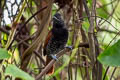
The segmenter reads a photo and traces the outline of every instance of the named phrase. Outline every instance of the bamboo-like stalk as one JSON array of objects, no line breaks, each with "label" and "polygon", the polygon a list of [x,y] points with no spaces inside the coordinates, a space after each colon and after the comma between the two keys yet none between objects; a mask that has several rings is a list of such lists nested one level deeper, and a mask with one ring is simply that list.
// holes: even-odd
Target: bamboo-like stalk
[{"label": "bamboo-like stalk", "polygon": [[21,19],[22,14],[25,8],[26,4],[25,0],[24,0],[20,11],[15,19],[15,20],[12,24],[12,29],[8,38],[8,39],[5,49],[8,49],[10,45],[14,38],[16,31],[17,27],[17,23],[18,24],[20,19]]}]

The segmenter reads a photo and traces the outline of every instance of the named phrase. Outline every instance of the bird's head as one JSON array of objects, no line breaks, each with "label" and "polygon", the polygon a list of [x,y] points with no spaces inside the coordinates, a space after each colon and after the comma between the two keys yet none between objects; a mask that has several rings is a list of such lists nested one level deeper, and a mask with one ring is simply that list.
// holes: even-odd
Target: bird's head
[{"label": "bird's head", "polygon": [[53,28],[63,28],[64,26],[64,22],[62,18],[61,17],[60,13],[56,13],[53,17]]}]

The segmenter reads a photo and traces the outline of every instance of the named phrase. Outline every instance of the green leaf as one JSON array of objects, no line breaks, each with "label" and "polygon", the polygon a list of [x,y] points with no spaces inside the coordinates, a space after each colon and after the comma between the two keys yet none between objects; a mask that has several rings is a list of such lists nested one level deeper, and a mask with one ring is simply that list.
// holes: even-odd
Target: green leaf
[{"label": "green leaf", "polygon": [[33,80],[35,79],[28,74],[17,67],[15,65],[11,64],[9,65],[8,66],[5,71],[5,75],[10,75],[17,78],[21,78],[23,80]]},{"label": "green leaf", "polygon": [[109,17],[108,16],[108,15],[107,11],[108,13],[107,9],[103,10],[102,8],[97,8],[96,11],[97,9],[98,16],[105,18]]},{"label": "green leaf", "polygon": [[101,17],[106,18],[108,17],[109,9],[111,7],[105,6],[103,5],[105,5],[109,3],[110,2],[108,2],[105,0],[100,0],[99,5],[100,3],[100,7],[96,8],[97,15]]},{"label": "green leaf", "polygon": [[120,40],[118,40],[118,42],[113,45],[105,50],[104,51],[104,52],[99,55],[98,58],[98,59],[102,64],[110,66],[116,66],[114,67],[120,66]]},{"label": "green leaf", "polygon": [[0,61],[2,59],[6,59],[7,57],[7,60],[10,56],[10,55],[7,50],[6,50],[2,48],[0,48]]}]

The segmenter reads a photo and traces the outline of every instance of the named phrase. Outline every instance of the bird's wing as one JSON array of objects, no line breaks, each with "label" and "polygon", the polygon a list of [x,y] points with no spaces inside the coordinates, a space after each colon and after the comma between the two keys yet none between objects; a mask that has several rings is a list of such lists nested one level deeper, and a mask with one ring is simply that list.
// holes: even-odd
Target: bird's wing
[{"label": "bird's wing", "polygon": [[48,33],[48,34],[45,40],[43,48],[43,53],[45,57],[46,54],[46,48],[50,39],[52,37],[52,33],[51,29]]}]

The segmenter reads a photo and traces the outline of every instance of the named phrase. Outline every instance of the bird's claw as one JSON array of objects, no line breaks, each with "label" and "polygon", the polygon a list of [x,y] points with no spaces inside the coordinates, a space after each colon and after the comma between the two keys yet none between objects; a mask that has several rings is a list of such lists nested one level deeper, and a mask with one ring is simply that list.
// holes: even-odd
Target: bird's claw
[{"label": "bird's claw", "polygon": [[71,50],[74,48],[71,46],[67,46],[64,48],[67,48]]},{"label": "bird's claw", "polygon": [[53,59],[57,61],[58,60],[56,56],[55,55],[51,55],[52,59]]}]

